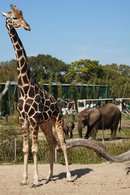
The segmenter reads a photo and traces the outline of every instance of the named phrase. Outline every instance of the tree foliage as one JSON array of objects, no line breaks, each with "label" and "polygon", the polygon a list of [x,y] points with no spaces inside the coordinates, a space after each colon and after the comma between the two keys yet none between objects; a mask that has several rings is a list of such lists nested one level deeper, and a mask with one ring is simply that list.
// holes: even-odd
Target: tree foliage
[{"label": "tree foliage", "polygon": [[114,64],[110,65],[104,65],[103,68],[103,79],[104,83],[108,84],[110,86],[111,92],[111,96],[114,97],[130,97],[130,66],[126,65],[121,65]]},{"label": "tree foliage", "polygon": [[16,80],[17,78],[16,63],[16,61],[14,60],[12,60],[8,62],[7,61],[5,62],[1,62],[0,65],[0,82],[6,82],[8,80],[12,81],[10,80]]},{"label": "tree foliage", "polygon": [[64,82],[64,78],[62,76],[67,70],[67,65],[62,61],[55,58],[50,55],[46,55],[40,54],[35,57],[33,56],[28,58],[29,66],[35,74],[37,78],[38,81],[43,82],[47,82],[51,79],[49,78],[52,77],[52,81],[57,82],[57,81]]},{"label": "tree foliage", "polygon": [[101,66],[98,61],[91,60],[85,59],[86,60],[81,60],[73,62],[70,64],[70,68],[69,68],[67,73],[66,76],[66,80],[67,78],[68,82],[71,82],[75,77],[76,82],[86,83],[91,82],[93,82],[93,79],[95,79],[95,77],[101,78],[102,76],[103,70]]},{"label": "tree foliage", "polygon": [[[111,97],[130,97],[130,66],[125,64],[109,64],[103,65],[99,63],[99,61],[87,59],[82,59],[78,61],[75,61],[69,64],[67,64],[61,60],[59,60],[55,58],[50,55],[38,54],[40,55],[28,57],[28,61],[29,67],[33,72],[36,76],[37,79],[40,84],[46,83],[50,83],[54,82],[58,84],[60,86],[61,83],[68,83],[72,86],[76,85],[76,83],[87,84],[105,84],[109,85],[111,92]],[[16,60],[10,60],[12,61],[1,62],[0,65],[0,82],[5,82],[8,80],[17,80]],[[61,90],[59,90],[58,94],[61,94]]]}]

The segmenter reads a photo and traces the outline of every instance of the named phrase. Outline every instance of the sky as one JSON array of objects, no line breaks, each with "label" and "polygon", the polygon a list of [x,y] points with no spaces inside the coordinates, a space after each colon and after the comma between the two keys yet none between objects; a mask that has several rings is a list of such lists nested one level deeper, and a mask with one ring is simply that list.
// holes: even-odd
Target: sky
[{"label": "sky", "polygon": [[[19,9],[23,11],[24,18],[31,27],[31,31],[26,31],[22,29],[17,30],[25,49],[28,56],[36,56],[39,54],[48,54],[66,63],[70,63],[81,59],[85,59],[98,60],[100,64],[111,64],[113,63],[130,65],[130,0],[36,0],[1,0],[0,7],[0,12],[8,12],[10,9],[10,4],[16,5]],[[0,61],[7,61],[15,59],[15,55],[12,44],[9,37],[5,24],[5,19],[1,14],[0,19]]]}]

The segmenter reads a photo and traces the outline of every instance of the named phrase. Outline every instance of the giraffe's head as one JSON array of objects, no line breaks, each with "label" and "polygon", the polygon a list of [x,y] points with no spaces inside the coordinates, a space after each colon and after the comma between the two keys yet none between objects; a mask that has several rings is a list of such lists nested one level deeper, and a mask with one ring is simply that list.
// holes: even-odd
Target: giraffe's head
[{"label": "giraffe's head", "polygon": [[26,30],[31,30],[30,26],[27,23],[23,17],[22,11],[21,10],[17,10],[19,9],[15,6],[11,4],[10,6],[11,10],[11,11],[7,13],[3,13],[2,11],[2,14],[5,18],[6,16],[6,21],[15,28],[18,29],[18,28],[22,28]]}]

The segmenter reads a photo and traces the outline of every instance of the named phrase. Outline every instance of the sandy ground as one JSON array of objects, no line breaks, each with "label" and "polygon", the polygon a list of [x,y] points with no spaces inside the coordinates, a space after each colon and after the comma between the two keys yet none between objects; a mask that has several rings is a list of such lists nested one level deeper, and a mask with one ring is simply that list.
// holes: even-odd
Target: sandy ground
[{"label": "sandy ground", "polygon": [[86,165],[76,164],[70,166],[72,177],[77,177],[74,182],[67,182],[65,175],[65,166],[60,164],[55,164],[54,171],[54,175],[57,179],[52,181],[45,185],[45,177],[47,176],[49,165],[45,164],[39,165],[40,186],[36,188],[31,188],[31,184],[33,176],[33,165],[29,165],[29,174],[28,185],[24,186],[20,186],[21,177],[23,169],[23,165],[0,165],[0,195],[44,195],[91,195],[130,195],[130,174],[126,176],[126,167],[130,166],[130,162],[122,163],[112,163],[107,162],[100,164],[92,164]]}]

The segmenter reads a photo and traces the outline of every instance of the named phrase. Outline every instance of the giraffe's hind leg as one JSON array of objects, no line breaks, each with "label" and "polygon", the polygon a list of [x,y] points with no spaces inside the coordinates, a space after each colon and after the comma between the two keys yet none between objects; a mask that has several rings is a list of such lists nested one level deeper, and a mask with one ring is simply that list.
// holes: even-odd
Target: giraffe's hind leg
[{"label": "giraffe's hind leg", "polygon": [[56,132],[58,139],[60,143],[60,145],[63,151],[65,161],[66,167],[66,168],[67,174],[66,172],[67,181],[72,181],[71,176],[71,174],[69,168],[68,160],[67,151],[67,147],[65,141],[63,127],[62,120],[56,120],[55,125]]},{"label": "giraffe's hind leg", "polygon": [[53,176],[53,170],[54,164],[55,150],[56,145],[52,145],[54,146],[49,146],[50,148],[50,164],[49,175],[48,173],[46,184],[50,181]]},{"label": "giraffe's hind leg", "polygon": [[44,134],[49,145],[50,153],[50,160],[49,158],[50,162],[50,165],[49,174],[48,174],[46,183],[48,183],[51,179],[53,176],[53,170],[54,162],[55,152],[55,148],[57,143],[55,138],[52,132],[52,129],[53,120],[51,121],[52,120],[47,120],[49,121],[46,121],[40,126],[42,131],[43,131]]}]

